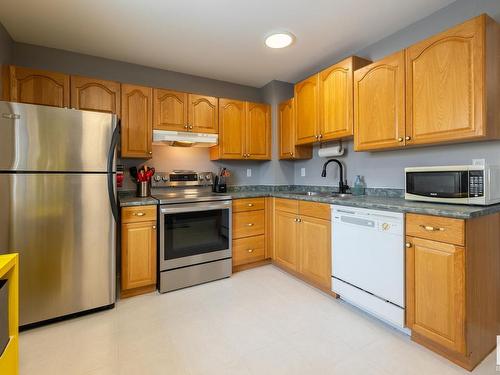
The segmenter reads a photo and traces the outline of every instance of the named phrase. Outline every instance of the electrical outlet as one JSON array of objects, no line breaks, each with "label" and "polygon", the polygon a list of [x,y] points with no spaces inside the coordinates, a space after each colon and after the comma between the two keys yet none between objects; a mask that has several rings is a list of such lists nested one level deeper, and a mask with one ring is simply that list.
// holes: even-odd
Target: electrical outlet
[{"label": "electrical outlet", "polygon": [[249,167],[246,172],[247,177],[251,177],[252,175],[252,171]]},{"label": "electrical outlet", "polygon": [[301,170],[301,177],[305,177],[306,175],[306,171],[304,167],[302,167]]}]

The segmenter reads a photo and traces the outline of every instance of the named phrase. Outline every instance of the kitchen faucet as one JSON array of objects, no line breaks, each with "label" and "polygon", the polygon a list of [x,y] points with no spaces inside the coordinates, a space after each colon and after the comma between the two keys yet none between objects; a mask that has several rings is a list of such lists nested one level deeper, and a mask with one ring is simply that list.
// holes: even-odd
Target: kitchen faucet
[{"label": "kitchen faucet", "polygon": [[335,159],[330,159],[324,163],[323,168],[321,175],[322,177],[326,177],[326,168],[329,163],[334,162],[338,165],[339,169],[339,181],[338,185],[340,194],[345,194],[349,188],[348,184],[347,186],[347,181],[344,182],[343,177],[343,166],[341,162],[339,160]]}]

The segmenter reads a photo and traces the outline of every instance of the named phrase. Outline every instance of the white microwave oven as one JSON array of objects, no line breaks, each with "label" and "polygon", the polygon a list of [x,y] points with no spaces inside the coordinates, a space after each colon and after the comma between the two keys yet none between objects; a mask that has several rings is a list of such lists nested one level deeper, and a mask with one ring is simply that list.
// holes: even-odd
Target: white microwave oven
[{"label": "white microwave oven", "polygon": [[444,203],[462,204],[471,205],[490,205],[500,202],[500,166],[468,165],[463,165],[459,166],[447,166],[417,167],[405,168],[406,182],[405,199],[409,200]]}]

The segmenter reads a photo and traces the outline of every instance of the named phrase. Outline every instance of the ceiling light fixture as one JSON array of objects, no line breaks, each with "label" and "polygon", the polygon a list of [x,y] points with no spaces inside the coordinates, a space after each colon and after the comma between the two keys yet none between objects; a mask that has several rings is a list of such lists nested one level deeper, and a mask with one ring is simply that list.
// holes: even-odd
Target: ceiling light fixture
[{"label": "ceiling light fixture", "polygon": [[292,44],[295,38],[292,33],[284,32],[278,32],[280,33],[275,33],[269,36],[265,39],[265,43],[267,47],[276,49],[283,48],[287,47]]}]

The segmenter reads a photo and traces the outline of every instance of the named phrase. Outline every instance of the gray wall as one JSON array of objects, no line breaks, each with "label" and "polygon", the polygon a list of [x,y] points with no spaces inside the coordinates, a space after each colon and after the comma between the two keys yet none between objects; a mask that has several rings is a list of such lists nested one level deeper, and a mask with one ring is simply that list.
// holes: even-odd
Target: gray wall
[{"label": "gray wall", "polygon": [[[473,158],[483,158],[492,164],[500,164],[500,141],[468,143],[453,145],[368,153],[369,152],[354,152],[352,141],[346,143],[347,153],[339,158],[347,168],[348,183],[352,184],[357,173],[364,176],[368,187],[381,187],[404,188],[403,170],[406,166],[469,164]],[[359,51],[353,51],[349,55],[356,55],[374,60],[381,58],[425,38],[480,14],[485,12],[500,23],[500,0],[459,0],[398,32]],[[318,146],[315,146],[313,159],[306,161],[295,162],[294,179],[294,184],[323,185],[337,185],[338,175],[335,165],[329,165],[327,178],[320,178],[322,165],[328,159],[317,157]],[[339,60],[346,56],[337,56],[329,61],[319,65],[311,74]],[[305,168],[306,176],[301,178],[301,168]]]},{"label": "gray wall", "polygon": [[[13,41],[9,34],[0,22],[0,66],[6,64],[10,63],[12,57],[12,53]],[[0,84],[0,98],[2,94],[2,84]]]}]

